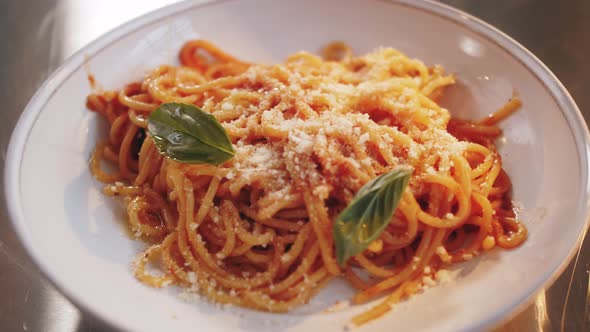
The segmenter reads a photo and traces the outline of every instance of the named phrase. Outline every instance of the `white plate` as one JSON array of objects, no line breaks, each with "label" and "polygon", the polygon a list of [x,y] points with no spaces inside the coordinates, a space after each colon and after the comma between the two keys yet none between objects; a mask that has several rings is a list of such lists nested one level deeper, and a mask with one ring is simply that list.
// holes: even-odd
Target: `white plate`
[{"label": "white plate", "polygon": [[222,309],[203,301],[187,303],[179,299],[175,289],[159,290],[149,288],[136,281],[131,273],[130,261],[143,245],[129,238],[124,229],[124,213],[117,203],[101,194],[101,187],[89,174],[88,161],[92,148],[105,131],[97,115],[84,110],[85,96],[90,92],[84,67],[85,57],[98,81],[108,88],[119,88],[125,83],[140,78],[150,68],[162,63],[177,64],[177,53],[184,40],[200,37],[211,40],[227,51],[249,61],[275,62],[298,50],[316,51],[329,40],[346,40],[359,54],[380,46],[393,46],[430,64],[440,64],[457,75],[460,84],[450,92],[448,105],[456,116],[478,118],[498,108],[516,88],[524,101],[523,109],[503,123],[506,141],[501,148],[507,170],[514,182],[514,196],[523,206],[522,218],[529,230],[530,237],[523,246],[513,251],[495,251],[461,266],[454,281],[421,294],[397,306],[383,318],[360,329],[366,331],[387,331],[398,327],[404,330],[445,331],[478,330],[492,327],[521,309],[538,290],[549,285],[566,267],[585,232],[589,206],[588,157],[589,141],[586,127],[578,109],[566,90],[544,65],[521,46],[494,28],[466,14],[436,3],[406,0],[392,1],[318,1],[231,0],[204,4],[189,1],[162,9],[133,21],[105,35],[73,56],[48,79],[28,104],[13,134],[9,149],[6,173],[6,194],[14,226],[32,258],[51,281],[77,305],[120,328],[131,330],[281,331],[342,330],[352,315],[367,307],[348,308],[331,314],[314,311],[328,303],[349,297],[353,292],[342,282],[333,282],[311,305],[289,314],[269,314],[240,309]]}]

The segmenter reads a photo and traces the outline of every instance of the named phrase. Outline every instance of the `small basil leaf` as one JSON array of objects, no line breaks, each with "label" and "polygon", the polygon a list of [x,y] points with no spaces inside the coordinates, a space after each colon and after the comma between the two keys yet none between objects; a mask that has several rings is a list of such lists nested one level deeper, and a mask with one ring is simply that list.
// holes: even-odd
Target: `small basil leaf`
[{"label": "small basil leaf", "polygon": [[371,242],[375,240],[388,225],[407,186],[412,173],[412,169],[404,168],[399,168],[379,176],[365,184],[357,193],[349,205],[337,217],[332,230],[336,248],[336,256],[338,263],[342,266],[351,257],[365,250]]},{"label": "small basil leaf", "polygon": [[216,165],[220,164],[232,158],[235,154],[230,140],[221,124],[211,115],[193,105],[174,103],[167,103],[161,105],[150,114],[148,121],[148,131],[160,153],[174,160],[184,163],[198,164],[202,163]]}]

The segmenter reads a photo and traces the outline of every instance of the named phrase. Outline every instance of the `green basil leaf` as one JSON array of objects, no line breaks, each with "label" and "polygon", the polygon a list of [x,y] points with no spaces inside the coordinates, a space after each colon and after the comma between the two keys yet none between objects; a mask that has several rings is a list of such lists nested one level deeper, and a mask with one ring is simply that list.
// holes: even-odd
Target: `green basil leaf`
[{"label": "green basil leaf", "polygon": [[161,105],[150,114],[148,121],[148,131],[160,153],[172,159],[183,163],[198,164],[207,164],[218,165],[232,158],[235,154],[230,140],[221,124],[210,114],[193,105],[174,103],[167,103]]},{"label": "green basil leaf", "polygon": [[413,171],[407,168],[398,168],[375,178],[364,185],[357,193],[349,205],[337,216],[333,229],[333,235],[335,243],[337,262],[342,266],[351,257],[365,250],[372,241],[376,240],[389,223],[407,185]]}]

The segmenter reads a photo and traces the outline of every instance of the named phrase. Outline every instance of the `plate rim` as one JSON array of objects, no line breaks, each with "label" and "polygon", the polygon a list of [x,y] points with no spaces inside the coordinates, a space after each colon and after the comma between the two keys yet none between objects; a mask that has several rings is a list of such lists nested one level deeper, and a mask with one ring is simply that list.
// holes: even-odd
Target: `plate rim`
[{"label": "plate rim", "polygon": [[[59,277],[52,273],[30,240],[25,220],[21,199],[20,182],[22,159],[29,135],[38,117],[42,112],[47,102],[59,89],[62,83],[94,56],[113,43],[139,29],[164,19],[175,16],[187,9],[197,9],[240,0],[186,0],[156,9],[124,23],[108,31],[84,46],[70,56],[55,69],[38,88],[26,105],[12,132],[7,151],[4,174],[4,188],[9,218],[15,232],[27,255],[40,271],[41,275],[80,310],[93,316],[109,326],[125,330],[133,329],[133,325],[124,320],[113,319],[108,314],[93,310],[93,305],[78,298],[74,290],[59,281]],[[552,97],[565,118],[575,142],[581,170],[587,169],[590,164],[590,134],[585,121],[577,105],[565,87],[546,65],[531,52],[512,38],[497,28],[474,16],[448,5],[430,0],[373,0],[379,2],[408,7],[436,16],[473,32],[495,44],[511,57],[520,62],[542,85]],[[550,286],[559,278],[577,253],[590,224],[590,185],[587,172],[582,172],[581,188],[584,197],[580,199],[580,204],[585,201],[585,220],[577,238],[560,264],[509,306],[491,314],[485,319],[469,325],[465,330],[472,331],[495,327],[511,319],[524,310],[541,288]]]}]

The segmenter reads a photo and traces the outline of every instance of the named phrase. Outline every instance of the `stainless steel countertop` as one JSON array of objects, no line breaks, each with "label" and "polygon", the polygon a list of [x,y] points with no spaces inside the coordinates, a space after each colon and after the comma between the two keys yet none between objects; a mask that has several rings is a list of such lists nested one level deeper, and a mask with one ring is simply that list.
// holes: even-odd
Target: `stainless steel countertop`
[{"label": "stainless steel countertop", "polygon": [[[11,131],[28,100],[47,76],[68,56],[103,33],[132,18],[175,1],[169,0],[102,0],[0,0],[0,99],[3,105],[0,111],[0,174],[3,174],[6,151]],[[587,77],[590,77],[590,0],[445,0],[444,2],[477,16],[507,33],[537,55],[556,75],[573,95],[587,122],[590,121],[590,96]],[[10,225],[2,191],[0,197],[0,331],[98,331],[109,330],[108,326],[89,315],[81,312],[52,287],[42,276],[27,256]],[[590,331],[590,295],[589,290],[590,240],[586,239],[579,254],[553,286],[541,292],[531,306],[497,331]],[[0,188],[4,180],[0,177]]]}]

